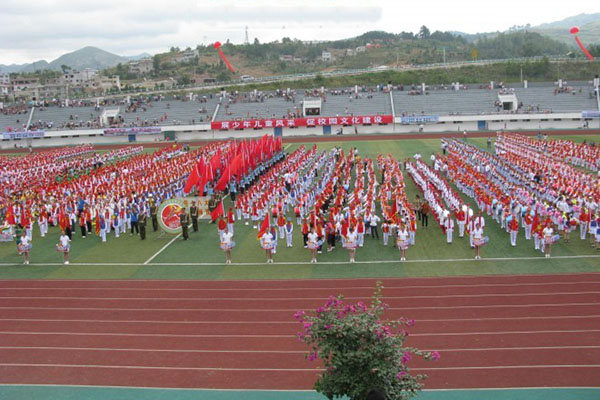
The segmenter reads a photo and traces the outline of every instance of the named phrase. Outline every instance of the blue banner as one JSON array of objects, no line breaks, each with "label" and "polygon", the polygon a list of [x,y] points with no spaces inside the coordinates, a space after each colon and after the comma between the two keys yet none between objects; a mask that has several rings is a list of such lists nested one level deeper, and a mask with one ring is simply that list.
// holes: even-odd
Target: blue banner
[{"label": "blue banner", "polygon": [[401,117],[401,123],[404,124],[431,123],[435,123],[439,121],[439,115],[421,115],[419,116],[411,116]]},{"label": "blue banner", "polygon": [[126,135],[147,134],[156,134],[162,132],[162,128],[158,127],[132,127],[128,128],[110,128],[104,130],[104,135],[109,136],[122,136]]},{"label": "blue banner", "polygon": [[600,118],[600,111],[582,111],[582,117],[583,119],[590,118]]},{"label": "blue banner", "polygon": [[41,138],[45,136],[45,131],[23,131],[19,132],[3,132],[3,139],[18,139],[37,138]]}]

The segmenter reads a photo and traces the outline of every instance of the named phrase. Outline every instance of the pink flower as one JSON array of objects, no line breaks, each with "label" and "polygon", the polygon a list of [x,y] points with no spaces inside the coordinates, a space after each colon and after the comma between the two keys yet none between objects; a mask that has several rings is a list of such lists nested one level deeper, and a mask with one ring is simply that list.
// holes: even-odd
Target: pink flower
[{"label": "pink flower", "polygon": [[400,381],[402,378],[402,377],[406,375],[406,372],[405,371],[400,371],[397,375],[397,377]]},{"label": "pink flower", "polygon": [[306,322],[303,324],[305,331],[307,331],[315,324],[312,322]]},{"label": "pink flower", "polygon": [[318,354],[319,353],[316,352],[308,354],[307,358],[309,361],[313,361],[317,359],[318,358]]},{"label": "pink flower", "polygon": [[410,328],[411,327],[415,325],[415,321],[414,319],[409,319],[411,320],[408,320],[407,324]]},{"label": "pink flower", "polygon": [[303,310],[299,310],[294,314],[294,318],[298,320],[303,320],[305,316],[305,312]]},{"label": "pink flower", "polygon": [[440,355],[439,352],[435,351],[434,351],[431,356],[433,361],[438,361],[440,359]]},{"label": "pink flower", "polygon": [[409,352],[405,352],[403,355],[402,359],[402,363],[405,364],[412,360],[412,356]]}]

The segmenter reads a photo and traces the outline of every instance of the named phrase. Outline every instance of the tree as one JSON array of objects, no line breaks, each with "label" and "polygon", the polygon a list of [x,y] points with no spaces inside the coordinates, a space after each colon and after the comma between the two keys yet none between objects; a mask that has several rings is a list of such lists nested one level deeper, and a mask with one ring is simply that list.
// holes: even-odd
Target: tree
[{"label": "tree", "polygon": [[255,37],[254,40],[253,44],[256,45],[260,45],[259,39]]},{"label": "tree", "polygon": [[596,45],[591,45],[588,47],[588,51],[595,57],[600,57],[600,44],[594,44]]},{"label": "tree", "polygon": [[422,39],[426,39],[430,37],[430,31],[424,24],[420,29],[418,35],[419,38]]},{"label": "tree", "polygon": [[60,67],[63,73],[64,74],[65,74],[72,69],[70,68],[72,67],[67,66],[69,65],[62,64]]},{"label": "tree", "polygon": [[297,334],[299,340],[307,344],[311,349],[306,357],[310,361],[321,359],[324,369],[314,386],[315,390],[330,399],[346,396],[353,400],[365,399],[368,392],[374,389],[380,389],[391,399],[410,399],[422,388],[425,375],[410,375],[408,364],[415,354],[427,360],[439,360],[439,352],[423,352],[411,347],[405,347],[404,343],[408,335],[406,328],[413,325],[414,321],[401,318],[395,321],[384,320],[384,313],[390,307],[382,301],[382,283],[377,281],[374,295],[369,306],[360,301],[355,304],[345,304],[342,296],[330,296],[325,305],[308,314],[301,310],[295,313],[295,318],[302,324],[303,330]]}]

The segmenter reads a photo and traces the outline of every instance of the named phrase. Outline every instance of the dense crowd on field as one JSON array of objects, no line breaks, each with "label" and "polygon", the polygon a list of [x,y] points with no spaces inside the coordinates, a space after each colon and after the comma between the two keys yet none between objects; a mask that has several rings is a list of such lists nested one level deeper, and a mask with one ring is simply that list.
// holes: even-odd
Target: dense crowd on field
[{"label": "dense crowd on field", "polygon": [[[481,257],[480,250],[490,239],[486,234],[486,218],[496,221],[507,233],[511,244],[515,247],[519,232],[523,230],[525,240],[533,240],[534,248],[550,256],[550,247],[561,238],[568,243],[572,231],[579,230],[579,237],[595,246],[600,242],[600,190],[597,147],[564,140],[537,140],[518,135],[502,133],[496,139],[494,154],[460,140],[442,140],[442,154],[432,155],[430,164],[417,153],[412,159],[402,161],[381,154],[376,160],[361,158],[355,147],[347,152],[337,147],[325,152],[303,146],[286,156],[279,140],[268,137],[248,142],[227,141],[208,144],[194,151],[186,151],[178,144],[149,154],[138,145],[98,154],[88,145],[45,151],[21,157],[0,156],[0,220],[4,223],[2,232],[19,237],[20,249],[30,248],[36,223],[43,238],[51,226],[57,226],[70,241],[75,231],[80,231],[83,238],[93,234],[105,243],[109,234],[138,234],[149,218],[154,230],[158,230],[157,207],[164,200],[185,195],[194,187],[199,195],[209,196],[212,211],[226,193],[231,197],[231,207],[213,215],[220,242],[230,262],[236,223],[253,226],[270,263],[280,241],[291,247],[294,235],[302,235],[303,246],[310,250],[314,263],[322,250],[333,251],[340,246],[348,251],[352,263],[367,237],[397,246],[404,261],[420,227],[427,227],[430,214],[445,234],[447,243],[453,243],[453,233],[457,228],[459,238],[468,235],[477,259]],[[186,239],[188,221],[197,229],[198,210],[188,210],[181,221]],[[405,192],[404,171],[420,191],[411,203]],[[473,199],[473,203],[465,202],[464,197]]]}]

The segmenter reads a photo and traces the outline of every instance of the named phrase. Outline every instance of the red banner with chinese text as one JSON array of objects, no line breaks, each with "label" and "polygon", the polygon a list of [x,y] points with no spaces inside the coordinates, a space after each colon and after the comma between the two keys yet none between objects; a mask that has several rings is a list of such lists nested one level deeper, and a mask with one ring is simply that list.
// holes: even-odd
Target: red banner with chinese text
[{"label": "red banner with chinese text", "polygon": [[354,116],[332,117],[321,117],[269,119],[256,119],[240,121],[217,121],[211,122],[211,129],[216,130],[232,130],[255,129],[266,129],[279,127],[283,128],[306,127],[340,125],[344,126],[359,125],[380,125],[393,123],[393,115],[376,115],[374,116]]}]

